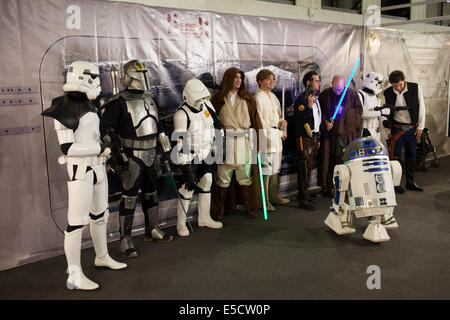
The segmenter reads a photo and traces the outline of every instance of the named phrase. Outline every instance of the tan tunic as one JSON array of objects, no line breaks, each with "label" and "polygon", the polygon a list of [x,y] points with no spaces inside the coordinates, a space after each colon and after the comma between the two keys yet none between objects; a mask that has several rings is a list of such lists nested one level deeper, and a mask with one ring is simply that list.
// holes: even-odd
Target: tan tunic
[{"label": "tan tunic", "polygon": [[251,126],[251,123],[246,100],[245,100],[238,96],[235,97],[234,104],[231,103],[231,92],[225,98],[225,103],[218,114],[225,129],[226,137],[226,157],[225,164],[232,166],[239,166],[247,163],[251,155],[250,153],[253,146],[250,142],[248,130]]}]

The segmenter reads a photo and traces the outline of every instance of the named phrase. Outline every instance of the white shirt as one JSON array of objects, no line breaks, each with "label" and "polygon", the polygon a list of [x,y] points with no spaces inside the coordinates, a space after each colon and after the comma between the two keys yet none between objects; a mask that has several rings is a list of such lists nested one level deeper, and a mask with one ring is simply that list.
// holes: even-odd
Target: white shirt
[{"label": "white shirt", "polygon": [[237,89],[235,93],[232,93],[230,90],[228,94],[229,95],[229,99],[231,103],[231,104],[233,107],[236,99],[237,93],[238,92]]},{"label": "white shirt", "polygon": [[319,102],[317,98],[315,98],[312,108],[314,121],[314,127],[313,132],[317,133],[320,131],[321,117],[321,111]]},{"label": "white shirt", "polygon": [[[421,88],[418,86],[419,113],[418,118],[418,125],[417,130],[423,130],[425,126],[425,107],[423,95]],[[411,119],[410,114],[408,110],[401,110],[394,113],[394,120],[395,120],[401,123],[412,123]],[[393,90],[397,96],[395,106],[406,106],[406,102],[404,97],[404,93],[408,91],[407,84],[406,84],[405,88],[400,94],[397,90]]]}]

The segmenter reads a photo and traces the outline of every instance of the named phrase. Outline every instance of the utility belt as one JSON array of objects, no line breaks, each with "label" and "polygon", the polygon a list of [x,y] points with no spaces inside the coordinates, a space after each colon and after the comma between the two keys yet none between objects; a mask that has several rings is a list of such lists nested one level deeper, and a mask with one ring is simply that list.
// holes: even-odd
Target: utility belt
[{"label": "utility belt", "polygon": [[157,138],[158,137],[154,136],[152,137],[144,140],[136,139],[120,138],[121,143],[123,148],[137,150],[145,150],[152,149],[156,148],[157,144]]},{"label": "utility belt", "polygon": [[395,120],[392,124],[392,127],[395,128],[401,129],[406,132],[412,128],[416,128],[418,125],[418,123],[411,124],[396,122]]},{"label": "utility belt", "polygon": [[320,132],[312,132],[312,138],[314,141],[315,142],[319,142],[320,140]]},{"label": "utility belt", "polygon": [[225,137],[228,138],[236,138],[249,137],[249,132],[248,130],[244,131],[237,131],[225,130]]},{"label": "utility belt", "polygon": [[389,156],[391,160],[396,159],[394,155],[394,150],[396,141],[404,134],[409,130],[412,128],[416,128],[418,125],[418,123],[412,124],[406,124],[393,121],[392,126],[394,128],[401,129],[401,131],[400,131],[394,135],[390,135],[392,136],[388,139],[389,151]]},{"label": "utility belt", "polygon": [[307,137],[302,136],[298,137],[296,143],[297,141],[297,146],[300,151],[304,151],[314,146],[313,145],[320,141],[320,133],[313,133],[313,135],[312,137],[306,136]]},{"label": "utility belt", "polygon": [[65,164],[65,163],[73,165],[84,166],[92,166],[101,165],[105,163],[106,161],[106,157],[92,156],[75,157],[71,156],[60,156],[57,161],[61,164]]}]

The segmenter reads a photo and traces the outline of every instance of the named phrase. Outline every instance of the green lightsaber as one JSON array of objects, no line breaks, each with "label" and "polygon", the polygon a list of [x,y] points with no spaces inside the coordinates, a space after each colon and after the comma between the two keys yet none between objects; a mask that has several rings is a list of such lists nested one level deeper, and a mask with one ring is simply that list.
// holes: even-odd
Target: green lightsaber
[{"label": "green lightsaber", "polygon": [[265,197],[264,186],[262,173],[261,162],[260,153],[257,153],[258,164],[260,179],[261,189],[262,195],[262,199],[264,216],[264,220],[266,220],[268,219],[267,214],[266,204]]}]

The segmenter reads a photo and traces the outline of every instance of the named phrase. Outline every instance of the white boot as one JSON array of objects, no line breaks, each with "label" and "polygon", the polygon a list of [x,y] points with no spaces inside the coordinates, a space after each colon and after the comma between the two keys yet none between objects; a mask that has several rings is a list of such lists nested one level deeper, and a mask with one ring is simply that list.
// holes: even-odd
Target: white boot
[{"label": "white boot", "polygon": [[100,288],[98,284],[88,279],[82,272],[80,258],[81,260],[81,244],[83,228],[80,228],[70,232],[65,231],[64,248],[68,266],[67,272],[69,275],[67,280],[66,285],[68,289],[93,290]]},{"label": "white boot", "polygon": [[106,221],[107,221],[105,217],[102,217],[96,220],[90,219],[90,231],[92,240],[94,245],[94,249],[96,254],[95,262],[94,263],[96,267],[101,268],[108,268],[114,270],[118,270],[126,268],[128,264],[118,262],[114,260],[109,256],[107,247],[106,226],[107,228]]},{"label": "white boot", "polygon": [[198,193],[198,224],[200,227],[204,227],[204,226],[215,229],[219,229],[223,227],[222,223],[214,221],[211,217],[210,213],[211,193]]},{"label": "white boot", "polygon": [[187,218],[185,212],[184,212],[185,209],[187,214],[189,208],[190,200],[180,199],[178,203],[177,212],[177,232],[179,236],[189,236],[189,231],[187,227],[186,226],[186,222]]}]

